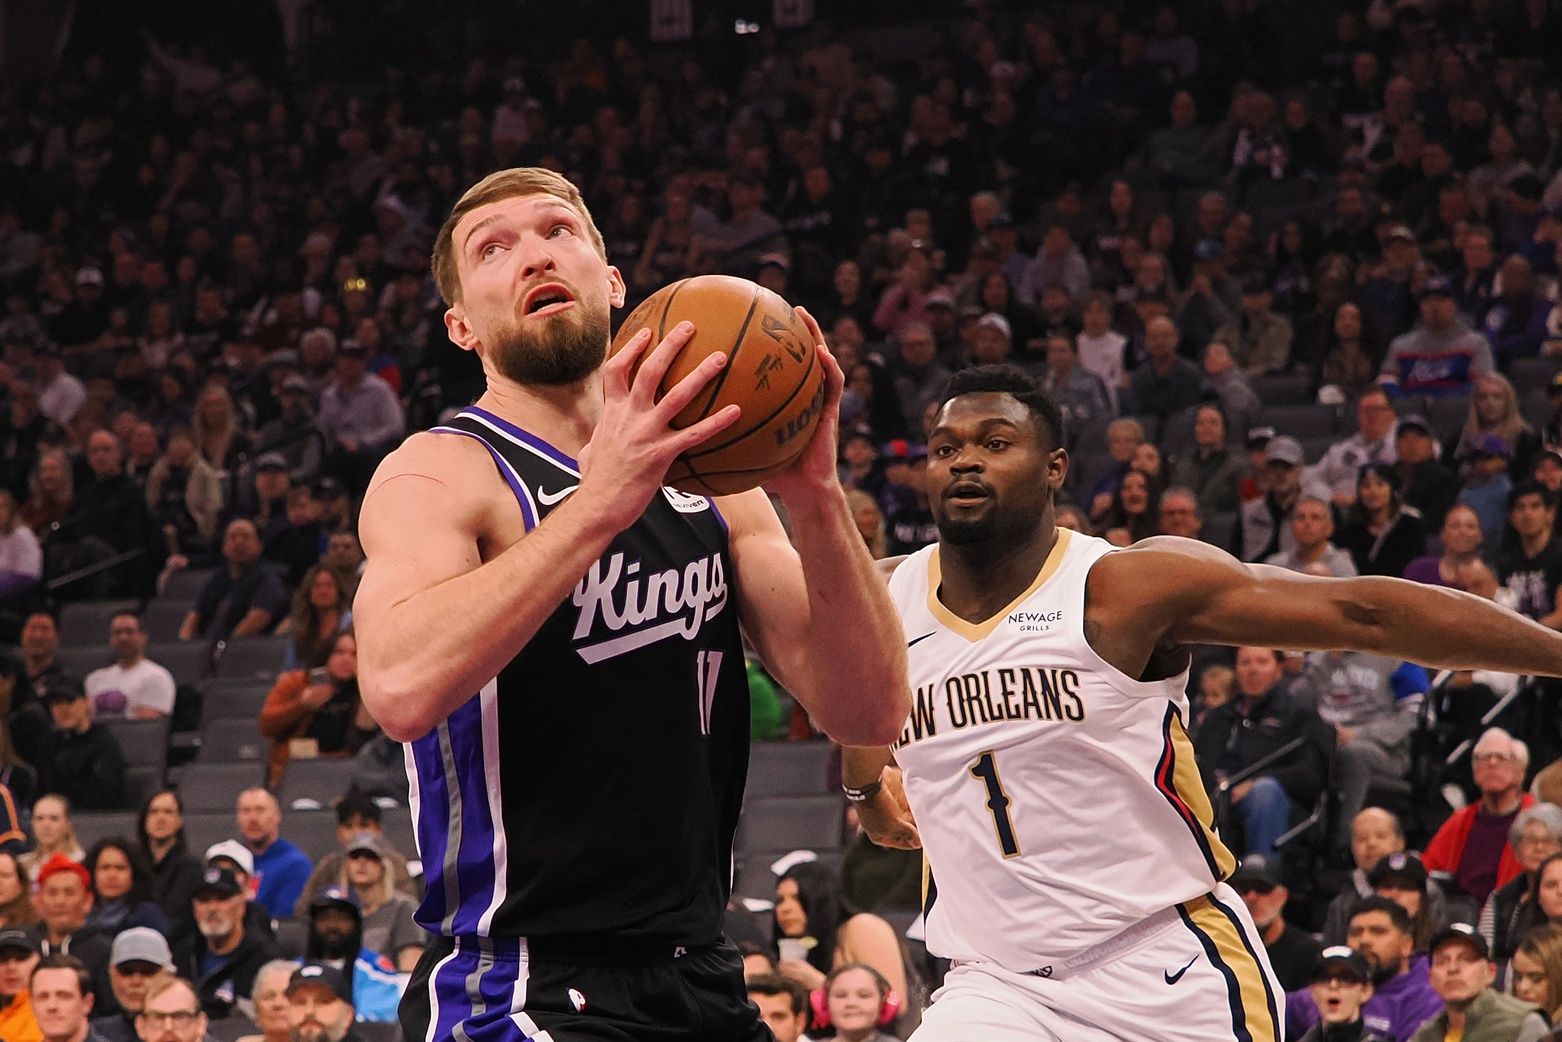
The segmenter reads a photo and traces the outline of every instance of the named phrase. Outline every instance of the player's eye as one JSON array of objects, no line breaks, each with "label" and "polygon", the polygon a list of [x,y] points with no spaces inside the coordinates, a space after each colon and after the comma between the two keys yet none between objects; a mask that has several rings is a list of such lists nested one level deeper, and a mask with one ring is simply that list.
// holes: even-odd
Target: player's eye
[{"label": "player's eye", "polygon": [[547,235],[551,238],[556,238],[558,232],[562,231],[567,233],[572,231],[568,224],[562,223],[558,223],[551,227]]},{"label": "player's eye", "polygon": [[485,260],[491,258],[498,250],[502,249],[502,245],[498,241],[486,243],[480,252],[480,258]]},{"label": "player's eye", "polygon": [[999,438],[990,439],[987,443],[988,449],[992,451],[1001,451],[1010,444],[1007,440]]}]

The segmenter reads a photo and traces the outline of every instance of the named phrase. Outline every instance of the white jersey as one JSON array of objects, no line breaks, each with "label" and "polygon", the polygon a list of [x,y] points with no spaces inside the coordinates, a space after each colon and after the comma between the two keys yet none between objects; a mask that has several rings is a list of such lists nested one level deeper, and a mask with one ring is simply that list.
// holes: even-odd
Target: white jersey
[{"label": "white jersey", "polygon": [[940,575],[937,547],[923,548],[898,567],[889,586],[905,628],[914,703],[905,729],[894,748],[927,860],[926,941],[933,954],[959,960],[989,960],[1016,971],[1038,970],[1085,952],[1159,911],[1207,894],[1235,869],[1235,859],[1219,840],[1185,727],[1185,673],[1162,681],[1140,682],[1111,667],[1090,647],[1083,634],[1085,583],[1091,566],[1114,548],[1104,541],[1059,528],[1057,543],[1030,588],[994,617],[978,624],[957,618],[937,600]]}]

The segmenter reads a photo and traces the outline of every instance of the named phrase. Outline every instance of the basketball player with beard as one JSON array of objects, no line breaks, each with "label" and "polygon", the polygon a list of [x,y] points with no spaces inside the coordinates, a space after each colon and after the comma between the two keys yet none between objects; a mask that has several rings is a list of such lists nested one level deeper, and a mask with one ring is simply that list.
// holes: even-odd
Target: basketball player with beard
[{"label": "basketball player with beard", "polygon": [[439,232],[432,260],[451,340],[482,360],[487,391],[447,424],[410,438],[379,467],[363,502],[361,529],[368,562],[355,602],[362,697],[389,736],[408,743],[407,764],[426,893],[416,919],[436,936],[413,975],[400,1011],[407,1040],[760,1040],[769,1036],[746,997],[739,953],[721,934],[747,763],[748,704],[743,638],[826,732],[841,740],[866,745],[891,740],[907,714],[904,655],[888,597],[854,525],[834,468],[842,374],[806,313],[828,381],[823,419],[796,466],[767,485],[788,510],[796,542],[789,541],[763,491],[706,500],[661,486],[673,459],[739,418],[731,406],[682,431],[669,422],[722,368],[714,355],[657,402],[654,390],[693,330],[682,323],[654,346],[647,331],[606,362],[610,308],[623,305],[626,288],[576,187],[546,169],[495,172],[465,193]]},{"label": "basketball player with beard", "polygon": [[954,963],[912,1042],[1276,1042],[1282,1033],[1281,995],[1252,920],[1226,880],[1237,865],[1218,834],[1186,732],[1189,647],[1199,643],[1298,649],[1358,649],[1447,669],[1562,674],[1562,635],[1468,594],[1390,578],[1321,579],[1242,561],[1194,539],[1155,536],[1123,549],[1056,526],[1054,500],[1068,470],[1058,406],[1028,375],[1008,366],[966,370],[951,379],[928,441],[928,490],[940,541],[906,558],[889,579],[908,649],[914,709],[892,749],[847,749],[842,778],[871,837],[887,846],[923,847],[929,874],[925,902],[927,946]]}]

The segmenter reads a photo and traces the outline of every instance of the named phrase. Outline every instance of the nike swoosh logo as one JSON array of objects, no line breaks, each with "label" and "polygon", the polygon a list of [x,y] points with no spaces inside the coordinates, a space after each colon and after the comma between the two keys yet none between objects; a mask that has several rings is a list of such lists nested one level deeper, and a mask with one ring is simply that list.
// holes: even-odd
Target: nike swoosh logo
[{"label": "nike swoosh logo", "polygon": [[907,645],[908,649],[922,641],[927,639],[935,634],[938,631],[933,631],[913,639],[908,642]]},{"label": "nike swoosh logo", "polygon": [[556,504],[576,490],[579,485],[570,485],[551,493],[539,488],[536,493],[536,497],[539,503],[545,506],[551,506]]},{"label": "nike swoosh logo", "polygon": [[1164,978],[1167,985],[1176,985],[1187,971],[1197,960],[1199,956],[1195,955],[1192,959],[1174,974],[1169,972],[1164,972]]}]

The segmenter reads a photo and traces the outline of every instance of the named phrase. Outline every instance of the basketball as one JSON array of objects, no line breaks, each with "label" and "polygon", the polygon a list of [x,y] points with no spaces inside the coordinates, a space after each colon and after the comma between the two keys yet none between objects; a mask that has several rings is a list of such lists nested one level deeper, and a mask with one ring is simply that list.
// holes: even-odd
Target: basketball
[{"label": "basketball", "polygon": [[825,394],[824,370],[807,327],[783,298],[753,282],[725,275],[703,275],[677,281],[654,293],[628,315],[611,344],[614,354],[643,328],[650,327],[653,337],[646,354],[680,321],[690,321],[695,334],[671,364],[657,392],[658,400],[713,352],[726,352],[727,364],[701,393],[672,420],[672,427],[683,429],[733,403],[742,409],[738,422],[676,459],[664,483],[690,495],[728,495],[751,489],[785,470],[806,447],[819,421]]}]

